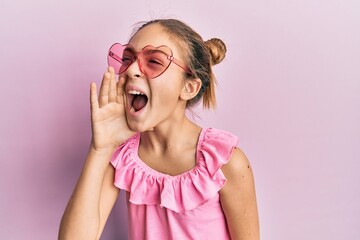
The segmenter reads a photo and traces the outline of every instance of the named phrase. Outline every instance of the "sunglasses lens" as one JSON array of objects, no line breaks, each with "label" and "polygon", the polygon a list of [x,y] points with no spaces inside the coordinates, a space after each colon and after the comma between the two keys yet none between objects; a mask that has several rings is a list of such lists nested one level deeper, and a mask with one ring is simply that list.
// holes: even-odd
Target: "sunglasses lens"
[{"label": "sunglasses lens", "polygon": [[142,54],[141,60],[142,64],[142,68],[146,76],[150,78],[154,78],[160,75],[167,69],[171,62],[168,57],[171,56],[171,50],[168,48],[163,46],[161,47],[155,48],[151,46],[147,46],[149,47],[144,48]]},{"label": "sunglasses lens", "polygon": [[108,54],[108,65],[114,68],[116,74],[120,74],[123,69],[123,57],[124,49],[127,47],[115,42],[110,48]]}]

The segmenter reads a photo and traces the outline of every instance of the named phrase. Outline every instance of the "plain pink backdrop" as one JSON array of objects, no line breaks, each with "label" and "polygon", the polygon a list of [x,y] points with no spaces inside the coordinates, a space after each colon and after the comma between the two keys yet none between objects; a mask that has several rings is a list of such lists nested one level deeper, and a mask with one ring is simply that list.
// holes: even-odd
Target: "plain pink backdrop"
[{"label": "plain pink backdrop", "polygon": [[[60,219],[80,172],[90,139],[88,93],[91,80],[99,83],[106,64],[106,54],[109,46],[115,41],[126,42],[135,22],[162,17],[178,18],[188,23],[205,38],[220,37],[228,44],[227,58],[214,69],[218,79],[218,108],[216,112],[199,112],[199,123],[233,132],[240,137],[240,145],[252,163],[256,180],[262,239],[279,240],[360,239],[360,108],[360,2],[347,0],[309,1],[311,0],[197,1],[150,0],[144,1],[20,1],[2,0],[0,4],[0,72],[1,82],[0,105],[1,113],[0,136],[0,239],[56,239]],[[126,212],[123,193],[109,220],[102,239],[126,239]]]}]

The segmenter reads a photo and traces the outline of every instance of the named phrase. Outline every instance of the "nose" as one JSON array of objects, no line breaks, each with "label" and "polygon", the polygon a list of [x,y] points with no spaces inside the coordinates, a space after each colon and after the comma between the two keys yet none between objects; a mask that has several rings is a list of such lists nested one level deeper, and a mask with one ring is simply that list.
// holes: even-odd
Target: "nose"
[{"label": "nose", "polygon": [[139,58],[137,58],[128,68],[126,71],[128,76],[133,77],[138,77],[142,76],[143,73],[142,68],[141,62]]}]

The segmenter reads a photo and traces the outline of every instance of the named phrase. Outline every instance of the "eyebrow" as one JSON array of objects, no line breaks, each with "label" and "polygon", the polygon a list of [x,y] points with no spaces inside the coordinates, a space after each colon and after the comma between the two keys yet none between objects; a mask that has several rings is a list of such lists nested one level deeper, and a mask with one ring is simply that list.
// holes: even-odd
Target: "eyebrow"
[{"label": "eyebrow", "polygon": [[126,47],[124,50],[124,52],[127,51],[132,53],[137,52],[131,47]]},{"label": "eyebrow", "polygon": [[164,54],[167,55],[169,55],[167,53],[159,49],[149,49],[145,52],[151,53],[149,54],[154,53],[155,53],[159,52]]}]

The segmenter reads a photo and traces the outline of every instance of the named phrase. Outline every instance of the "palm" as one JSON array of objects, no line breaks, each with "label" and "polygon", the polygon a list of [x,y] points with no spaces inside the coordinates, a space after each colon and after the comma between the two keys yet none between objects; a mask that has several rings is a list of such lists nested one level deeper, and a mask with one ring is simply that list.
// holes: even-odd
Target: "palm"
[{"label": "palm", "polygon": [[92,121],[93,145],[96,149],[109,148],[115,147],[122,143],[134,133],[129,128],[126,119],[124,103],[123,82],[119,81],[116,85],[115,75],[113,69],[109,69],[104,75],[99,94],[99,99],[97,96],[96,86],[93,82],[91,88],[91,119]]}]

